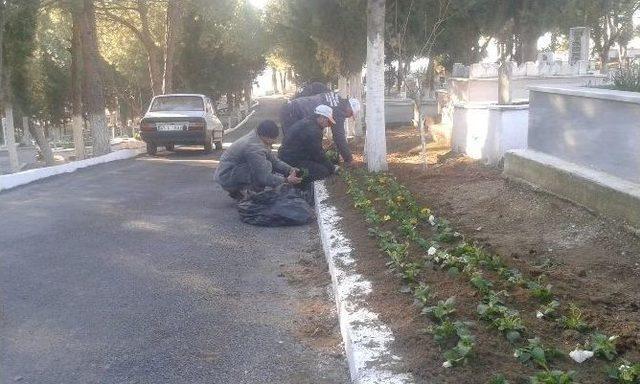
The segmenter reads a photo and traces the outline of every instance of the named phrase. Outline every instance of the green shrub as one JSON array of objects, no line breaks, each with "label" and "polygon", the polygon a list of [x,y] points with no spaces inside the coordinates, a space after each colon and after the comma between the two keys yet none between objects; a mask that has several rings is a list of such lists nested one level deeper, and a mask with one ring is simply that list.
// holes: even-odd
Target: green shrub
[{"label": "green shrub", "polygon": [[613,77],[614,89],[623,91],[640,92],[640,64],[635,64],[628,67],[629,68],[620,69]]}]

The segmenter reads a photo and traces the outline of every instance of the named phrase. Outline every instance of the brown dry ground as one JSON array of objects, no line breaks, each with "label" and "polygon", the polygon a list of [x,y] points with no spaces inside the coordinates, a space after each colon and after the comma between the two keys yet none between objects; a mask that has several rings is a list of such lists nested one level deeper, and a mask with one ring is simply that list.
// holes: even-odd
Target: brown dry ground
[{"label": "brown dry ground", "polygon": [[[446,218],[466,238],[501,256],[506,263],[521,270],[528,277],[546,275],[562,305],[573,302],[583,309],[587,322],[608,335],[621,335],[617,350],[624,358],[640,361],[640,239],[620,223],[596,216],[585,209],[553,196],[503,179],[500,169],[488,167],[466,158],[447,155],[445,148],[433,143],[429,144],[429,170],[423,171],[420,161],[418,133],[413,127],[389,130],[388,137],[390,171],[411,190],[421,203],[431,208],[438,217]],[[371,279],[373,286],[372,305],[394,332],[396,339],[394,347],[420,382],[439,383],[485,383],[496,373],[505,373],[512,383],[518,383],[535,370],[518,363],[512,356],[514,348],[500,335],[479,321],[472,325],[477,340],[476,355],[467,366],[450,369],[442,368],[442,350],[424,330],[431,324],[419,311],[408,295],[399,293],[401,283],[398,277],[387,271],[384,258],[377,249],[374,241],[367,234],[367,226],[359,212],[355,211],[341,181],[329,182],[334,202],[344,216],[344,228],[356,246],[359,272]],[[514,289],[508,303],[519,309],[530,336],[539,336],[545,344],[556,346],[566,353],[587,339],[587,335],[560,329],[551,322],[535,319],[537,303],[531,301],[522,289]],[[430,271],[422,276],[436,290],[438,299],[456,296],[460,318],[475,319],[475,308],[480,299],[462,278],[450,276],[440,271]],[[554,368],[577,371],[577,383],[606,383],[605,370],[608,364],[598,358],[579,365],[564,357],[553,364]]]},{"label": "brown dry ground", "polygon": [[286,278],[289,284],[301,293],[301,297],[298,301],[295,308],[300,320],[296,320],[296,335],[301,342],[322,353],[339,358],[344,358],[344,353],[338,320],[336,307],[331,289],[331,279],[322,249],[318,248],[319,239],[315,235],[306,252],[302,254],[294,265],[282,265],[282,276]]}]

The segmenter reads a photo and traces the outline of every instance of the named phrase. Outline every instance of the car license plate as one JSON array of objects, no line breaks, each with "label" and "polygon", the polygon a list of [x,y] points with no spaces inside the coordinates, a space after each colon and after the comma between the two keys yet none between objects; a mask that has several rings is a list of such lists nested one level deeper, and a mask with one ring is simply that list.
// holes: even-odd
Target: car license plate
[{"label": "car license plate", "polygon": [[160,131],[180,131],[183,129],[183,125],[185,124],[158,124],[157,126],[157,130]]}]

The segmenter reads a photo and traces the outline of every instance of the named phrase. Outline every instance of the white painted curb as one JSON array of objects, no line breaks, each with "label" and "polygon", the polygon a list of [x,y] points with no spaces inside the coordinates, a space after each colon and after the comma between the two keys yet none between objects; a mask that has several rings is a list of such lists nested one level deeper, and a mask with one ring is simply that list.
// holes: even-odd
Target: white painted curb
[{"label": "white painted curb", "polygon": [[225,135],[233,132],[243,126],[248,120],[250,118],[255,114],[256,110],[253,110],[252,112],[248,114],[245,118],[234,127],[225,131],[224,132]]},{"label": "white painted curb", "polygon": [[411,374],[397,373],[401,368],[400,358],[392,354],[389,349],[394,337],[388,326],[378,319],[378,315],[367,308],[366,300],[371,291],[371,283],[355,272],[355,262],[350,242],[337,227],[342,219],[338,214],[337,209],[327,202],[328,194],[324,181],[314,182],[316,207],[320,235],[332,280],[342,336],[344,343],[352,382],[358,384],[411,384],[415,382]]},{"label": "white painted curb", "polygon": [[90,158],[78,161],[74,161],[64,164],[53,166],[40,168],[4,175],[0,175],[0,191],[6,190],[56,175],[60,174],[73,172],[79,169],[89,167],[95,165],[134,157],[144,152],[142,149],[123,149],[104,155]]}]

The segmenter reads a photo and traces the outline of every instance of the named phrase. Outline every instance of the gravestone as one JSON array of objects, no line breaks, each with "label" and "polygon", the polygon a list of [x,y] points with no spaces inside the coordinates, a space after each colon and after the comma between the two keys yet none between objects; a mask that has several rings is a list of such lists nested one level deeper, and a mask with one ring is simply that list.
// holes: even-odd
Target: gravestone
[{"label": "gravestone", "polygon": [[590,29],[586,27],[576,27],[570,28],[569,41],[569,61],[570,65],[576,65],[580,61],[589,61]]}]

